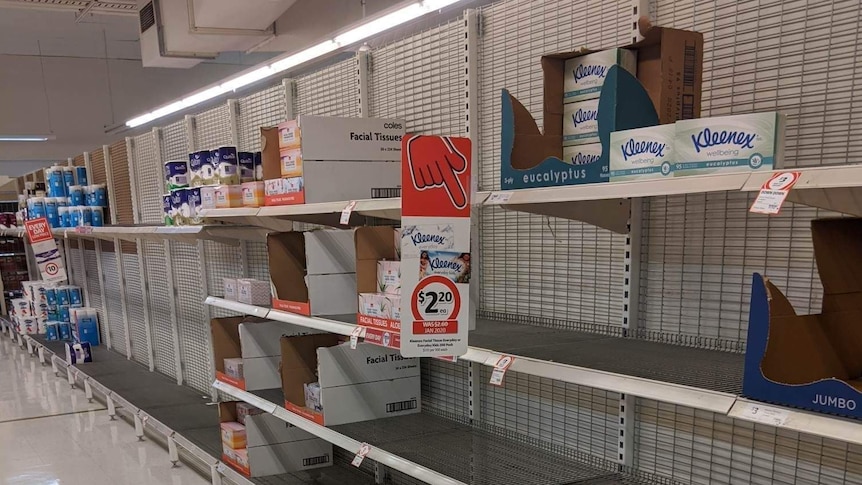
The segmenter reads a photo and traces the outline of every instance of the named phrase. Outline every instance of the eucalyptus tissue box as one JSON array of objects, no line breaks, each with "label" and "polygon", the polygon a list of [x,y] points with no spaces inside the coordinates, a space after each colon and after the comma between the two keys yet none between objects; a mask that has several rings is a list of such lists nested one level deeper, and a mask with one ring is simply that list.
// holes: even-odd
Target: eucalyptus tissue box
[{"label": "eucalyptus tissue box", "polygon": [[676,121],[674,176],[700,175],[781,168],[783,160],[785,137],[785,116],[776,112],[767,112],[730,116]]},{"label": "eucalyptus tissue box", "polygon": [[588,54],[565,60],[564,94],[564,103],[571,103],[599,97],[607,73],[611,66],[618,65],[630,73],[635,74],[637,66],[637,53],[633,50],[616,48]]},{"label": "eucalyptus tissue box", "polygon": [[610,154],[609,158],[610,170],[610,182],[614,182],[661,178],[673,175],[673,149],[675,138],[675,124],[669,124],[612,132],[610,136]]},{"label": "eucalyptus tissue box", "polygon": [[563,108],[563,146],[569,146],[581,144],[599,143],[598,120],[598,111],[599,99],[594,99],[585,101],[565,104]]}]

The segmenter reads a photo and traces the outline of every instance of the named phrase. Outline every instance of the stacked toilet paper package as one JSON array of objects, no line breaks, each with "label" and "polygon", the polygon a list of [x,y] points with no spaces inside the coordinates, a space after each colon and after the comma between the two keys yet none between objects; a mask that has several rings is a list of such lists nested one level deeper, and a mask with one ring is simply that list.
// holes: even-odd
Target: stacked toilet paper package
[{"label": "stacked toilet paper package", "polygon": [[60,340],[87,344],[95,346],[99,344],[98,315],[96,309],[84,307],[82,290],[79,286],[53,284],[42,281],[26,281],[22,283],[24,297],[11,300],[10,315],[18,333],[31,335],[40,334],[45,335],[47,340]]},{"label": "stacked toilet paper package", "polygon": [[82,226],[102,227],[105,223],[108,200],[106,184],[89,184],[86,167],[54,165],[45,169],[45,191],[31,191],[26,188],[23,196],[25,207],[25,220],[45,217],[52,228],[70,228]]},{"label": "stacked toilet paper package", "polygon": [[272,297],[271,294],[271,286],[270,282],[248,278],[223,278],[224,298],[229,300],[256,306],[270,306]]},{"label": "stacked toilet paper package", "polygon": [[245,206],[256,207],[263,205],[263,174],[261,164],[261,152],[241,152],[234,146],[225,146],[214,149],[197,151],[188,155],[188,160],[171,160],[164,164],[165,192],[163,198],[165,225],[190,225],[202,223],[202,209],[228,208]]}]

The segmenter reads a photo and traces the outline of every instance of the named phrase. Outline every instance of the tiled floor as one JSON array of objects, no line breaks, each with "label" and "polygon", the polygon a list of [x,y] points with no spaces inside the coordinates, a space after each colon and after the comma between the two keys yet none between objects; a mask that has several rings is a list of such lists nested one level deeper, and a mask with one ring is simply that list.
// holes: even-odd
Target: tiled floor
[{"label": "tiled floor", "polygon": [[210,483],[182,464],[172,469],[165,449],[150,441],[137,442],[133,427],[123,421],[110,421],[103,405],[97,402],[88,403],[81,389],[71,389],[65,379],[55,377],[50,366],[41,366],[36,358],[30,356],[4,336],[0,336],[0,485],[148,485],[152,484],[193,485]]}]

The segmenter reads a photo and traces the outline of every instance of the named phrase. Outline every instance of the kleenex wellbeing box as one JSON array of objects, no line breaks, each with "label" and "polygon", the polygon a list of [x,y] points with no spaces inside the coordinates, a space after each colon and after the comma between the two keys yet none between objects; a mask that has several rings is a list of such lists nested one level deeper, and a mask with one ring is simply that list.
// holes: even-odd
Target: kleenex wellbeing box
[{"label": "kleenex wellbeing box", "polygon": [[674,176],[699,175],[756,170],[770,170],[781,167],[783,161],[784,145],[785,116],[775,112],[676,121]]},{"label": "kleenex wellbeing box", "polygon": [[610,49],[569,59],[565,63],[564,92],[564,103],[570,103],[599,97],[607,73],[611,66],[618,64],[624,69],[633,74],[636,74],[637,56],[635,50],[621,49]]},{"label": "kleenex wellbeing box", "polygon": [[563,146],[568,146],[599,142],[598,129],[598,109],[599,99],[590,100],[574,103],[565,104],[563,118]]},{"label": "kleenex wellbeing box", "polygon": [[675,124],[667,124],[628,130],[611,132],[609,148],[610,181],[614,182],[661,178],[673,174],[673,147],[675,139]]}]

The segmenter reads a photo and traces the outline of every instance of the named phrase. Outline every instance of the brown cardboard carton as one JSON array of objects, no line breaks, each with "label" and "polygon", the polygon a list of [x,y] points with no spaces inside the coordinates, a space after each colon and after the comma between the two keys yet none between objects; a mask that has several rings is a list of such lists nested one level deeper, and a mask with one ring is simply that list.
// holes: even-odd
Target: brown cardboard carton
[{"label": "brown cardboard carton", "polygon": [[[356,298],[358,302],[359,295],[365,293],[376,293],[380,291],[377,280],[378,272],[378,262],[382,260],[399,260],[400,241],[397,230],[387,226],[380,226],[376,227],[362,227],[355,230],[356,257],[356,271],[357,291]],[[359,325],[376,328],[386,331],[391,331],[400,334],[400,320],[370,316],[357,313],[357,321]],[[390,342],[395,346],[396,342]]]},{"label": "brown cardboard carton", "polygon": [[812,220],[812,237],[816,262],[824,291],[822,312],[814,315],[797,315],[789,301],[773,283],[758,274],[754,274],[743,390],[746,397],[858,418],[862,417],[862,308],[862,256],[858,250],[862,245],[862,217]]}]

